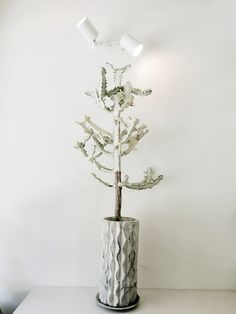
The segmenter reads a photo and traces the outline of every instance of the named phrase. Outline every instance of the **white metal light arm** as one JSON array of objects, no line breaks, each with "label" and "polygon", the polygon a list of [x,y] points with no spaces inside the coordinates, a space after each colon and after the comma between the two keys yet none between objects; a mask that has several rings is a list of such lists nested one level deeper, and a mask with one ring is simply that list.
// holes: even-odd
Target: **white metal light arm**
[{"label": "white metal light arm", "polygon": [[98,40],[100,41],[95,41],[95,45],[97,46],[110,47],[118,47],[120,46],[120,42],[118,41],[106,41]]}]

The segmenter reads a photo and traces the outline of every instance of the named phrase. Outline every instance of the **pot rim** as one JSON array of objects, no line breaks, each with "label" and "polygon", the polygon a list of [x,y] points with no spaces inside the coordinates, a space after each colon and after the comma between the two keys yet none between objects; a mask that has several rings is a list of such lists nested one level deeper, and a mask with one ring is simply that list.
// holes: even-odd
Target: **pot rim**
[{"label": "pot rim", "polygon": [[121,220],[117,221],[114,216],[110,216],[108,217],[104,217],[103,220],[106,221],[119,223],[122,222],[138,222],[138,219],[130,217],[123,216],[122,215]]}]

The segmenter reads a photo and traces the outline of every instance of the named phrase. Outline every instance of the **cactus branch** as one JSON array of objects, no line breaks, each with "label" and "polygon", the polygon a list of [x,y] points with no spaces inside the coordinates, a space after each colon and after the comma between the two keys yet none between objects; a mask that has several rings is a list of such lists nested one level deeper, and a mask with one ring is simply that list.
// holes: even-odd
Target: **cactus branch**
[{"label": "cactus branch", "polygon": [[100,182],[104,184],[105,186],[109,187],[113,187],[114,185],[109,183],[105,181],[99,177],[94,173],[91,173],[94,177],[96,179]]},{"label": "cactus branch", "polygon": [[85,147],[84,143],[80,142],[76,142],[78,143],[74,146],[77,150],[78,149],[83,153],[85,157],[88,157],[88,154],[85,148]]},{"label": "cactus branch", "polygon": [[103,153],[107,155],[111,155],[113,154],[112,152],[107,150],[104,147],[109,143],[101,143],[101,142],[96,134],[93,134],[92,137],[94,141],[97,145],[97,148]]},{"label": "cactus branch", "polygon": [[[112,144],[113,141],[111,133],[99,127],[94,123],[91,121],[90,117],[85,117],[84,121],[80,122],[77,122],[83,129],[85,133],[89,135],[93,140],[96,144],[99,150],[103,153],[108,155],[112,155],[112,152],[108,150],[105,149],[106,145],[111,144]],[[89,127],[85,124],[87,123],[93,127]],[[107,135],[105,135],[101,134],[103,133]]]},{"label": "cactus branch", "polygon": [[140,96],[147,96],[151,94],[152,92],[152,90],[150,89],[146,89],[142,90],[138,88],[132,88],[131,92],[135,95]]},{"label": "cactus branch", "polygon": [[113,104],[107,102],[107,98],[105,97],[104,96],[101,100],[101,97],[97,89],[96,88],[95,92],[91,91],[86,91],[85,93],[86,95],[91,97],[94,98],[96,104],[100,106],[103,109],[108,112],[112,112],[114,108],[113,105]]},{"label": "cactus branch", "polygon": [[109,136],[109,137],[112,141],[112,134],[108,131],[100,127],[91,120],[91,117],[87,116],[86,115],[84,121],[88,123],[88,125],[89,123],[91,127],[99,132],[108,136]]},{"label": "cactus branch", "polygon": [[103,102],[104,100],[104,99],[107,95],[107,83],[106,74],[107,72],[105,68],[103,67],[102,66],[101,73],[101,79],[100,94],[100,98]]},{"label": "cactus branch", "polygon": [[133,122],[132,119],[129,119],[132,121],[128,127],[127,130],[126,134],[122,140],[122,143],[126,143],[130,138],[136,129],[136,127],[139,122],[138,118],[137,120],[136,118]]},{"label": "cactus branch", "polygon": [[135,150],[137,144],[142,138],[142,137],[148,133],[148,130],[146,126],[144,125],[141,126],[135,130],[136,134],[132,136],[131,136],[124,142],[123,140],[122,144],[124,144],[121,146],[128,145],[127,149],[122,147],[122,156],[124,156],[128,154],[132,151]]},{"label": "cactus branch", "polygon": [[124,67],[120,68],[114,68],[112,64],[108,63],[105,64],[111,68],[113,72],[113,76],[114,84],[119,86],[120,84],[121,86],[122,82],[123,75],[127,69],[131,67],[131,65],[129,64]]},{"label": "cactus branch", "polygon": [[87,95],[87,96],[95,98],[95,93],[91,91],[85,91],[85,95]]},{"label": "cactus branch", "polygon": [[111,173],[113,172],[113,168],[109,168],[103,165],[94,158],[92,158],[91,161],[95,164],[98,169],[99,170],[106,173]]},{"label": "cactus branch", "polygon": [[127,180],[129,180],[129,178],[126,174],[125,179],[121,184],[125,187],[131,189],[139,190],[150,189],[156,185],[163,179],[163,175],[160,175],[156,178],[154,178],[154,173],[152,169],[153,168],[149,168],[144,172],[145,174],[144,178],[141,182],[135,183],[131,183]]},{"label": "cactus branch", "polygon": [[99,170],[106,173],[111,173],[113,172],[113,168],[109,168],[103,165],[99,162],[97,160],[101,155],[103,153],[100,153],[95,156],[96,150],[98,148],[95,144],[93,147],[93,149],[90,154],[88,152],[85,147],[84,143],[78,141],[75,147],[75,148],[80,150],[84,155],[87,158],[93,163],[94,163],[98,170]]},{"label": "cactus branch", "polygon": [[121,117],[120,116],[120,120],[124,127],[127,128],[128,128],[128,123]]}]

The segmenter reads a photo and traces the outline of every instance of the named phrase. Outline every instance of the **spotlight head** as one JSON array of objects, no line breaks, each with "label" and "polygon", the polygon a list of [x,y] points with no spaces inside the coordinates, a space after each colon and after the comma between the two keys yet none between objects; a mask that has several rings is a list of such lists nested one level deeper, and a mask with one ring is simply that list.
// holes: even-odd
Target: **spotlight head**
[{"label": "spotlight head", "polygon": [[77,28],[85,39],[90,43],[92,43],[94,44],[99,33],[98,32],[91,22],[89,21],[88,17],[84,17],[77,25]]},{"label": "spotlight head", "polygon": [[139,55],[141,52],[143,48],[143,44],[139,43],[135,38],[128,34],[124,34],[121,39],[120,42],[120,46],[129,53],[135,57]]}]

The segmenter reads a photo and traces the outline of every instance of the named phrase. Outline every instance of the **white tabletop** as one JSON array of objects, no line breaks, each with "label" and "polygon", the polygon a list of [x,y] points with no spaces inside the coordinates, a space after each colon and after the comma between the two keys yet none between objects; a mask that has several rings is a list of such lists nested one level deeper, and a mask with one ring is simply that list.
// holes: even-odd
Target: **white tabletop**
[{"label": "white tabletop", "polygon": [[[236,291],[197,291],[175,290],[163,290],[139,289],[140,305],[132,312],[146,314],[236,314]],[[14,314],[87,314],[110,313],[116,313],[104,309],[95,304],[95,296],[97,292],[96,288],[59,287],[37,287],[31,292],[15,311]]]}]

